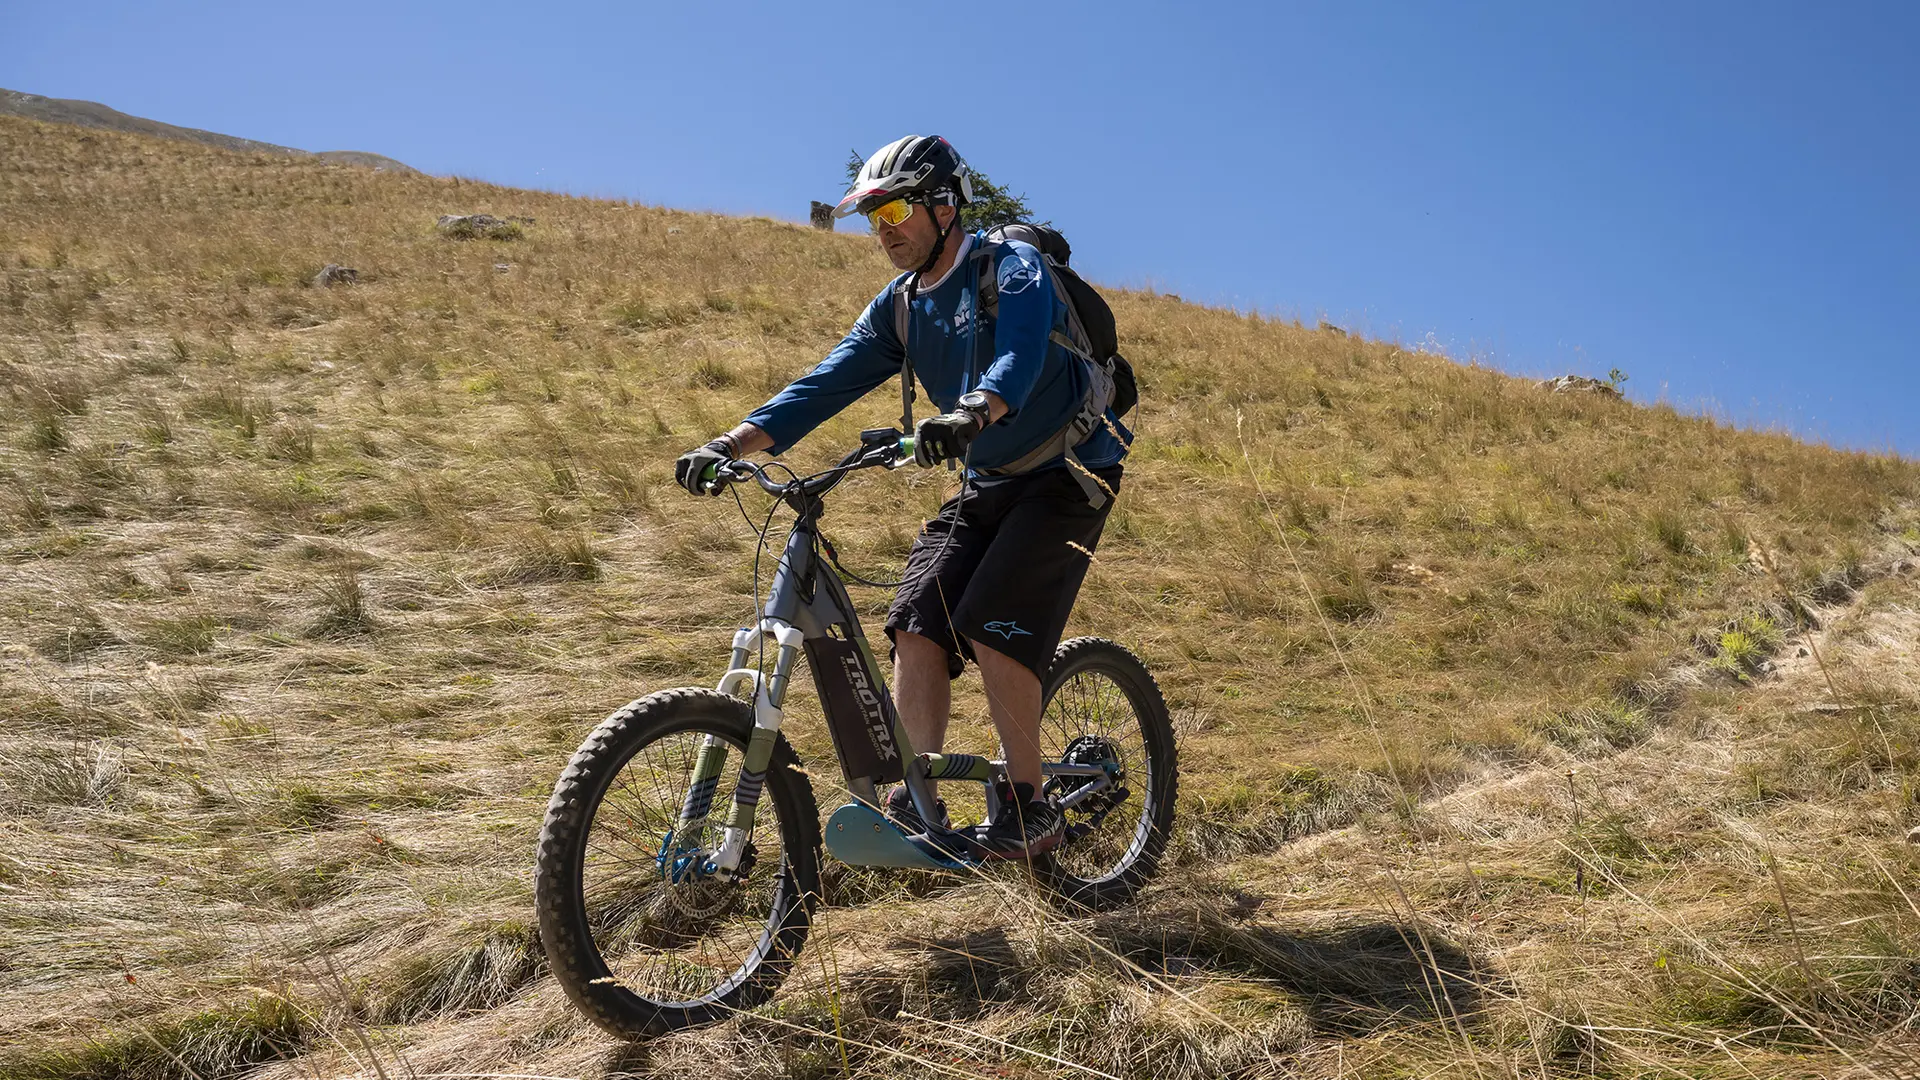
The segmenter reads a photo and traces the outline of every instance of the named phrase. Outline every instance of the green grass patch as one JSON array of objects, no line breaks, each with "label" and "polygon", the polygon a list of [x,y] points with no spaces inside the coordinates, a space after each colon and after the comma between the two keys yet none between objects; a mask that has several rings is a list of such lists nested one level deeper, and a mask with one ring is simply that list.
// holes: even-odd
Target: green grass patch
[{"label": "green grass patch", "polygon": [[1535,722],[1534,729],[1547,741],[1580,757],[1596,757],[1640,743],[1653,731],[1652,719],[1648,710],[1616,699],[1607,699],[1567,710],[1550,713]]},{"label": "green grass patch", "polygon": [[299,1008],[279,997],[262,995],[245,1004],[210,1010],[179,1019],[154,1022],[124,1021],[102,1027],[100,1034],[84,1042],[60,1048],[20,1051],[0,1057],[0,1074],[18,1080],[231,1080],[265,1063],[293,1058],[306,1048],[313,1025]]},{"label": "green grass patch", "polygon": [[1716,639],[1712,666],[1742,682],[1748,682],[1762,670],[1762,665],[1780,646],[1783,639],[1780,629],[1771,618],[1759,615],[1745,616],[1735,625],[1722,631]]}]

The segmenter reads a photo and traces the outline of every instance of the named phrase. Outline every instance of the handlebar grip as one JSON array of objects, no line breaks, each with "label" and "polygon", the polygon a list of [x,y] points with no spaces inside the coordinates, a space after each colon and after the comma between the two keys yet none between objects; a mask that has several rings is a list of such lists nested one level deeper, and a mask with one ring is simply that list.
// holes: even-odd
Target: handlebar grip
[{"label": "handlebar grip", "polygon": [[700,474],[699,483],[706,490],[717,493],[727,482],[739,481],[748,478],[751,474],[750,466],[744,461],[732,460],[709,464]]},{"label": "handlebar grip", "polygon": [[906,436],[899,439],[898,446],[899,452],[902,457],[911,458],[915,456],[917,439],[913,436]]}]

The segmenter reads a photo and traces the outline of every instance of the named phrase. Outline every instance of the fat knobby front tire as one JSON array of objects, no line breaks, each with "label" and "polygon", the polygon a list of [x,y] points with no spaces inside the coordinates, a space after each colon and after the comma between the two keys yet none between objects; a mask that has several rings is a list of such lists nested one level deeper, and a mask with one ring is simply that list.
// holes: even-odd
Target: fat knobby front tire
[{"label": "fat knobby front tire", "polygon": [[[705,689],[678,689],[654,693],[615,712],[597,727],[573,756],[556,784],[538,841],[535,895],[541,937],[555,977],[571,1001],[600,1028],[630,1039],[713,1022],[769,999],[801,952],[820,891],[818,814],[809,785],[785,739],[777,740],[759,804],[750,856],[737,883],[692,872],[715,847],[752,729],[753,715],[748,703]],[[695,761],[706,745],[725,748],[725,767],[713,782],[712,823],[691,834],[677,822]]]}]

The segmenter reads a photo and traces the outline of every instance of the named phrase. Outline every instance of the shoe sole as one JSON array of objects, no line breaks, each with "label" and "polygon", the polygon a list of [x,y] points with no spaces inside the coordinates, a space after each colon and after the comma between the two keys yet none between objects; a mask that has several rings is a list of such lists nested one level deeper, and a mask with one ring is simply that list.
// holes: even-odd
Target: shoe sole
[{"label": "shoe sole", "polygon": [[903,834],[910,836],[931,835],[954,832],[949,825],[935,826],[930,827],[923,821],[917,818],[909,819],[892,815],[886,815],[887,819],[899,827]]},{"label": "shoe sole", "polygon": [[1003,851],[980,846],[981,856],[986,859],[1001,861],[1022,861],[1038,855],[1046,854],[1058,846],[1064,838],[1064,833],[1054,833],[1047,837],[1041,838],[1018,850]]}]

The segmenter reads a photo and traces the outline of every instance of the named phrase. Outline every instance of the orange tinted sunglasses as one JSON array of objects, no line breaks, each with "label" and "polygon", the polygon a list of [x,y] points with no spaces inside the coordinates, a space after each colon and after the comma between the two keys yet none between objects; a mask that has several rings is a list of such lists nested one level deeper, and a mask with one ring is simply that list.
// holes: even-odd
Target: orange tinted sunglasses
[{"label": "orange tinted sunglasses", "polygon": [[914,209],[913,204],[903,197],[899,197],[883,204],[867,214],[873,228],[878,229],[884,225],[896,227],[911,217]]}]

